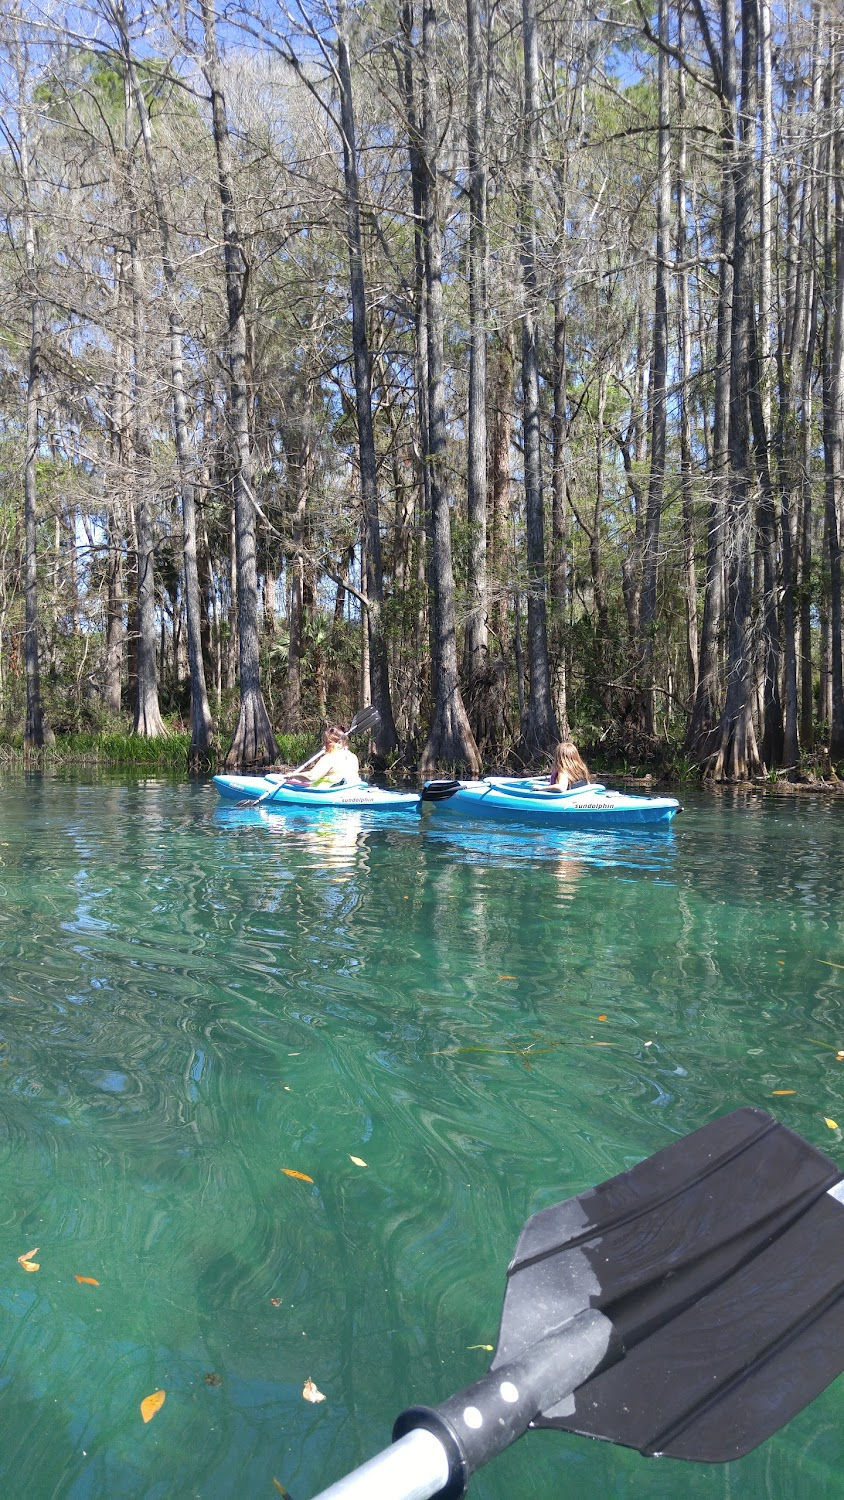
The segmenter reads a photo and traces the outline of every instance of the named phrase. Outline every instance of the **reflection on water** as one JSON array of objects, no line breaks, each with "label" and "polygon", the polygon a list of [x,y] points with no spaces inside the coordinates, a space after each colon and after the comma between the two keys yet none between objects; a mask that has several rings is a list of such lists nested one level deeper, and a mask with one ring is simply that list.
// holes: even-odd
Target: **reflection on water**
[{"label": "reflection on water", "polygon": [[586,830],[545,829],[530,825],[469,821],[464,825],[438,821],[435,813],[425,810],[422,815],[427,836],[432,843],[449,845],[467,861],[514,868],[561,859],[575,859],[583,864],[597,867],[612,866],[671,872],[677,846],[675,829],[671,825],[665,830],[629,830],[603,833]]},{"label": "reflection on water", "polygon": [[[3,1319],[1,1475],[6,1493],[78,1497],[273,1494],[273,1476],[303,1498],[386,1441],[396,1408],[414,1399],[438,1399],[480,1373],[495,1335],[504,1271],[525,1217],[608,1176],[725,1110],[746,1103],[768,1106],[838,1158],[843,1148],[823,1122],[844,1110],[844,968],[844,817],[839,806],[696,798],[668,833],[629,836],[439,823],[401,813],[271,811],[220,804],[210,789],[154,780],[124,784],[36,776],[0,784],[0,1298]],[[532,1434],[473,1482],[475,1500],[554,1499],[565,1493],[687,1500],[838,1495],[844,1454],[837,1385],[760,1452],[727,1469],[648,1463],[634,1454],[556,1434]],[[159,1388],[168,1398],[148,1429],[139,1419],[139,1400]],[[300,1396],[309,1375],[329,1399],[313,1409]],[[38,1244],[40,1272],[26,1276],[16,1258]]]},{"label": "reflection on water", "polygon": [[284,838],[297,848],[308,852],[314,867],[338,872],[353,870],[357,854],[365,855],[366,842],[363,833],[363,817],[357,812],[343,812],[332,816],[329,811],[312,815],[305,814],[298,822],[261,810],[261,817],[273,834]]}]

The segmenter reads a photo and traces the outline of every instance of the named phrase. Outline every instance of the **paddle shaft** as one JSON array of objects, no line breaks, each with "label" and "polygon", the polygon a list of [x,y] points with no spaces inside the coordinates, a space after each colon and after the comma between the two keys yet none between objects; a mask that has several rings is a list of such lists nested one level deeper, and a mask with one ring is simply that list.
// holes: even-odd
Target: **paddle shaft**
[{"label": "paddle shaft", "polygon": [[450,1470],[448,1453],[439,1439],[430,1432],[416,1429],[322,1492],[315,1500],[429,1500],[443,1490],[449,1479]]},{"label": "paddle shaft", "polygon": [[[395,1444],[321,1494],[314,1500],[428,1500],[432,1497],[455,1500],[464,1495],[472,1473],[518,1439],[543,1409],[556,1404],[596,1372],[599,1367],[620,1357],[622,1353],[606,1315],[589,1308],[518,1357],[502,1365],[436,1408],[414,1407],[401,1414],[394,1427]],[[402,1446],[424,1435],[434,1443],[414,1445],[412,1462],[408,1465],[409,1448]]]}]

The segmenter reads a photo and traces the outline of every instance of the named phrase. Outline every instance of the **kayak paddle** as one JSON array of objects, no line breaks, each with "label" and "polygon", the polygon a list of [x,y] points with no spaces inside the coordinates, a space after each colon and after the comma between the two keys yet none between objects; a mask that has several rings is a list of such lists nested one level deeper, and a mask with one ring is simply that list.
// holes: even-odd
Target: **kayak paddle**
[{"label": "kayak paddle", "polygon": [[[355,714],[347,732],[349,737],[368,731],[376,726],[380,719],[379,710],[373,706],[368,706]],[[324,752],[322,748],[301,765],[279,778],[278,785],[272,787],[256,799],[244,799],[244,805],[257,806],[277,795],[279,785],[305,770],[316,762]]]},{"label": "kayak paddle", "polygon": [[532,1427],[553,1427],[637,1448],[642,1454],[721,1463],[741,1457],[784,1425],[844,1369],[844,1175],[830,1159],[762,1111],[746,1107],[714,1121],[611,1180],[535,1215],[524,1225],[509,1269],[497,1346],[488,1374],[437,1407],[413,1406],[400,1415],[393,1429],[394,1445],[325,1491],[316,1500],[451,1500],[464,1495],[472,1473]]},{"label": "kayak paddle", "polygon": [[428,781],[423,787],[420,793],[420,800],[433,802],[447,799],[459,791],[462,784],[459,780],[446,779]]}]

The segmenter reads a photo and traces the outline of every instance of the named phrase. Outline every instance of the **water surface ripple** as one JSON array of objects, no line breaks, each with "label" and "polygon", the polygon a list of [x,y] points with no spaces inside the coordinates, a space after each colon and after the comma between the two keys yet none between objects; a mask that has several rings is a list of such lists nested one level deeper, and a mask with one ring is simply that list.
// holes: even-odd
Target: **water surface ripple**
[{"label": "water surface ripple", "polygon": [[[614,836],[458,824],[428,814],[282,813],[222,806],[206,785],[8,775],[0,784],[0,1434],[0,1492],[41,1497],[273,1497],[275,1477],[302,1500],[383,1444],[401,1405],[444,1397],[482,1372],[495,1338],[504,1271],[527,1215],[611,1175],[726,1110],[746,1103],[767,1106],[844,1164],[844,1145],[823,1117],[844,1122],[844,807],[836,803],[694,796],[670,834]],[[554,1500],[557,1495],[772,1500],[844,1495],[843,1380],[756,1454],[725,1468],[647,1461],[616,1448],[555,1434],[532,1434],[474,1480],[474,1500]],[[168,1392],[162,1411],[144,1427],[138,1403],[158,1388]],[[312,1407],[300,1395],[309,1375],[328,1399]],[[16,1258],[37,1245],[40,1272],[26,1275]]]}]

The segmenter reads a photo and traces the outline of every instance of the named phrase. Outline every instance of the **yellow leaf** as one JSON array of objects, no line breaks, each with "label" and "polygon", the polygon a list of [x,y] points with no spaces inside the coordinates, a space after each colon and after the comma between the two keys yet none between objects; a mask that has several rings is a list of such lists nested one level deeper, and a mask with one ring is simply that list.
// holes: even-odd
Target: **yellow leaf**
[{"label": "yellow leaf", "polygon": [[22,1266],[25,1261],[31,1261],[34,1256],[38,1253],[38,1247],[34,1247],[34,1248],[18,1257],[18,1261]]},{"label": "yellow leaf", "polygon": [[824,1121],[828,1128],[832,1130],[838,1129],[837,1123],[832,1119],[828,1117],[824,1117]]},{"label": "yellow leaf", "polygon": [[772,1091],[772,1096],[784,1096],[796,1094],[796,1090],[790,1089],[780,1089]]},{"label": "yellow leaf", "polygon": [[314,1179],[307,1175],[294,1169],[288,1169],[284,1168],[280,1170],[286,1175],[292,1178],[313,1184]]},{"label": "yellow leaf", "polygon": [[326,1398],[324,1394],[320,1392],[314,1382],[308,1377],[305,1382],[302,1393],[304,1399],[315,1404],[324,1401]]},{"label": "yellow leaf", "polygon": [[354,1155],[350,1155],[350,1160],[356,1165],[362,1168],[367,1166],[367,1163],[362,1159]]},{"label": "yellow leaf", "polygon": [[599,1022],[606,1022],[608,1018],[606,1014],[600,1014],[597,1018]]},{"label": "yellow leaf", "polygon": [[476,1349],[491,1352],[493,1351],[494,1346],[486,1344],[477,1344],[475,1345],[467,1346],[467,1349],[473,1350]]},{"label": "yellow leaf", "polygon": [[99,1286],[100,1283],[96,1279],[78,1274],[74,1276],[77,1283],[95,1286]]},{"label": "yellow leaf", "polygon": [[18,1257],[18,1262],[25,1271],[30,1273],[36,1272],[40,1269],[40,1265],[32,1259],[38,1252],[38,1247],[34,1247],[31,1251],[25,1253]]},{"label": "yellow leaf", "polygon": [[167,1393],[163,1390],[158,1390],[145,1398],[140,1404],[140,1410],[144,1423],[148,1423],[162,1407]]},{"label": "yellow leaf", "polygon": [[498,976],[499,981],[515,981],[517,978],[517,976],[510,974],[502,974]]}]

